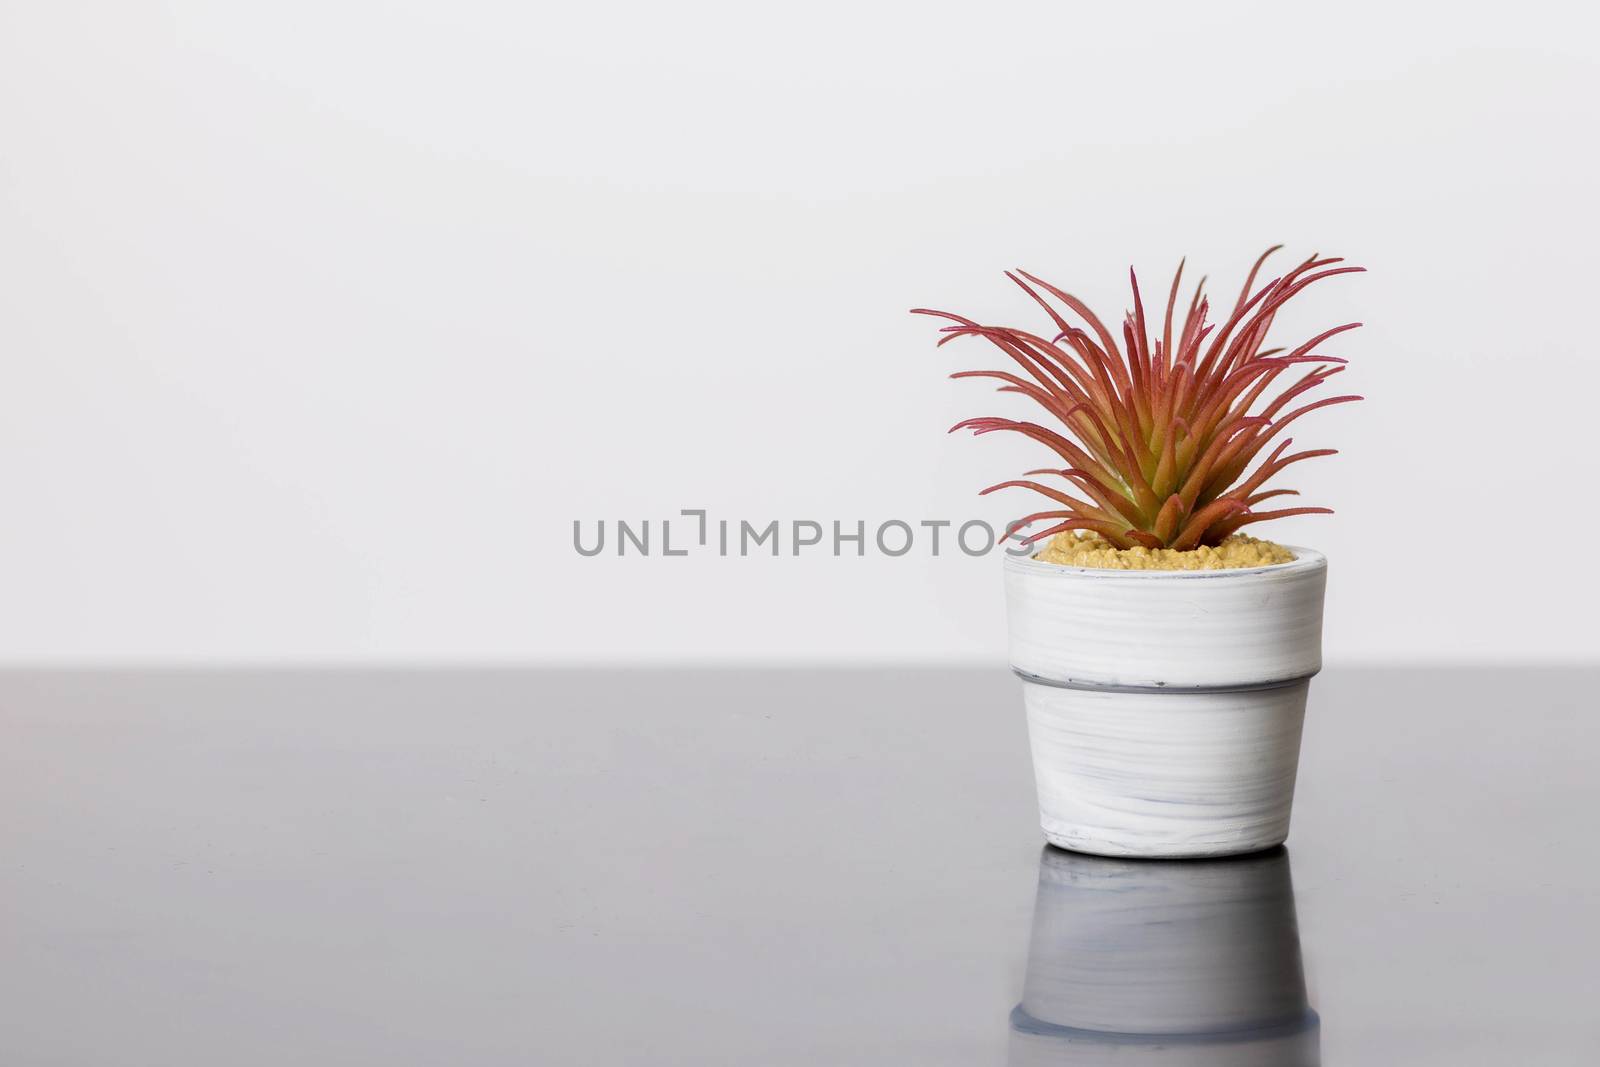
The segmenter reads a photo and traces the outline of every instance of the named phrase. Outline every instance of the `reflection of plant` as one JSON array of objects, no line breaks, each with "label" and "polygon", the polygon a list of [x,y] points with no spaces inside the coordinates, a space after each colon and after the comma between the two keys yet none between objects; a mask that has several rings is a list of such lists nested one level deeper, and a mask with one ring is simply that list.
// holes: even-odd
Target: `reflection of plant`
[{"label": "reflection of plant", "polygon": [[[1068,530],[1094,531],[1116,546],[1185,549],[1216,544],[1246,524],[1297,514],[1332,512],[1319,506],[1253,511],[1265,499],[1298,494],[1290,489],[1263,490],[1262,485],[1290,464],[1337,451],[1323,448],[1284,455],[1293,439],[1283,439],[1246,478],[1246,469],[1271,440],[1301,415],[1318,408],[1362,398],[1348,395],[1326,398],[1284,411],[1291,401],[1341,371],[1344,360],[1311,352],[1320,343],[1361,323],[1348,323],[1323,332],[1293,350],[1261,348],[1276,314],[1288,300],[1318,279],[1363,270],[1314,256],[1250,294],[1259,269],[1277,245],[1258,258],[1221,330],[1206,322],[1209,305],[1201,280],[1180,325],[1173,320],[1183,266],[1180,262],[1161,324],[1147,323],[1136,278],[1130,270],[1134,306],[1123,322],[1124,349],[1082,301],[1026,272],[1007,273],[1052,319],[1058,332],[1050,339],[1014,328],[981,325],[956,314],[917,308],[914,312],[951,320],[938,344],[969,334],[987,339],[1018,364],[1027,377],[999,370],[965,371],[951,377],[986,377],[1003,381],[999,391],[1027,395],[1050,413],[1066,433],[1031,422],[995,417],[967,419],[951,429],[1016,431],[1047,445],[1068,467],[1025,472],[1061,477],[1088,501],[1035,481],[1008,480],[981,492],[1020,486],[1040,493],[1061,506],[1019,519],[1017,527],[1043,518],[1061,521],[1023,540],[1031,542]],[[1294,364],[1320,364],[1290,384],[1273,387],[1280,375]],[[1072,325],[1041,291],[1086,323],[1090,332]]]}]

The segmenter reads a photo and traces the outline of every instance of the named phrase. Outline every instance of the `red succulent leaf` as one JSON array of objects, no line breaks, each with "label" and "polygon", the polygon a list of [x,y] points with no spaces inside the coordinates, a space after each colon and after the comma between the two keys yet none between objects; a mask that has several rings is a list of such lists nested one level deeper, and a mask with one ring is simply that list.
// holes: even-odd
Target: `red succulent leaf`
[{"label": "red succulent leaf", "polygon": [[[1015,363],[1019,372],[985,369],[957,372],[955,378],[988,378],[1000,383],[999,391],[1027,397],[1052,417],[1055,427],[1001,417],[970,418],[954,426],[980,435],[1003,430],[1022,434],[1046,446],[1069,465],[1025,472],[1061,476],[1087,500],[1033,481],[1012,479],[984,489],[1024,488],[1043,496],[1063,509],[1029,515],[1011,529],[1044,519],[1058,520],[1049,529],[1020,539],[1030,543],[1070,530],[1092,530],[1117,547],[1186,548],[1217,543],[1245,525],[1291,515],[1328,513],[1327,508],[1299,507],[1254,513],[1252,506],[1296,492],[1263,486],[1292,463],[1335,453],[1331,448],[1285,454],[1291,439],[1284,439],[1245,477],[1259,453],[1295,421],[1317,409],[1361,399],[1349,394],[1289,406],[1292,401],[1344,369],[1344,359],[1313,350],[1360,323],[1335,326],[1294,347],[1263,348],[1277,314],[1290,299],[1322,279],[1362,270],[1336,259],[1312,256],[1260,286],[1256,277],[1276,246],[1257,259],[1221,326],[1208,321],[1210,307],[1201,278],[1180,320],[1178,298],[1185,262],[1180,261],[1156,321],[1148,321],[1136,274],[1128,271],[1133,306],[1122,318],[1121,342],[1083,302],[1031,273],[1019,270],[1005,275],[1046,312],[1052,328],[1043,335],[1009,327],[991,326],[948,312],[919,308],[913,312],[944,319],[939,345],[961,337],[982,337]],[[1314,366],[1293,380],[1278,378],[1300,363]]]}]

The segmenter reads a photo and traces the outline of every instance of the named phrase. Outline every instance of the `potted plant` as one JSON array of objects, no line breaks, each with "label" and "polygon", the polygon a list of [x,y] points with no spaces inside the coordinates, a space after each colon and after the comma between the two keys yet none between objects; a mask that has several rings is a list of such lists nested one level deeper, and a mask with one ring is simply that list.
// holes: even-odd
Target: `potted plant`
[{"label": "potted plant", "polygon": [[1023,548],[1005,559],[1011,665],[1023,682],[1042,826],[1048,842],[1072,850],[1126,858],[1220,856],[1269,849],[1287,836],[1308,684],[1319,668],[1326,558],[1313,550],[1256,540],[1239,531],[1257,522],[1330,509],[1304,506],[1261,508],[1266,501],[1296,494],[1267,483],[1287,467],[1335,450],[1290,451],[1285,429],[1313,410],[1361,398],[1345,395],[1296,402],[1340,372],[1344,361],[1315,349],[1359,322],[1331,328],[1292,348],[1266,347],[1268,331],[1285,303],[1319,280],[1362,269],[1315,256],[1256,288],[1256,278],[1273,248],[1259,258],[1221,324],[1213,323],[1202,279],[1182,316],[1176,315],[1183,265],[1178,266],[1161,320],[1149,322],[1131,269],[1132,304],[1118,337],[1079,299],[1024,271],[1006,275],[1049,315],[1046,334],[984,324],[943,311],[915,310],[947,320],[940,343],[967,336],[983,338],[1014,362],[1018,370],[973,370],[952,376],[994,379],[1043,408],[1050,424],[999,417],[968,418],[951,430],[1021,433],[1049,449],[1061,463],[985,489],[1023,488],[1048,498],[1052,507],[1019,518],[1008,531]]}]

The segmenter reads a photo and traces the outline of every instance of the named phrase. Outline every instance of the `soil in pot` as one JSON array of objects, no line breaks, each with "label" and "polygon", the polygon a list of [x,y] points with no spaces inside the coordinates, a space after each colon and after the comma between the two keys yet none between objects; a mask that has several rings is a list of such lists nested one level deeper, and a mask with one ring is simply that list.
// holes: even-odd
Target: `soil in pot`
[{"label": "soil in pot", "polygon": [[1034,557],[1040,561],[1068,566],[1123,570],[1217,570],[1251,568],[1291,562],[1295,554],[1282,545],[1236,533],[1215,547],[1207,546],[1182,551],[1168,548],[1152,549],[1140,546],[1121,550],[1097,535],[1067,532],[1054,537],[1045,549]]}]

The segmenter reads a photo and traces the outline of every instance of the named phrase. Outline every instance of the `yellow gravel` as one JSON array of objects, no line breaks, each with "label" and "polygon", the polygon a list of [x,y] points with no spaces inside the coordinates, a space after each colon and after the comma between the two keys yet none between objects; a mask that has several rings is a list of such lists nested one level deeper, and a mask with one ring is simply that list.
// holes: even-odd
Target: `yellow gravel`
[{"label": "yellow gravel", "polygon": [[1281,545],[1235,533],[1216,546],[1183,551],[1137,547],[1119,550],[1098,535],[1069,531],[1057,535],[1036,558],[1041,561],[1079,567],[1130,570],[1214,570],[1258,567],[1293,561],[1295,555]]}]

